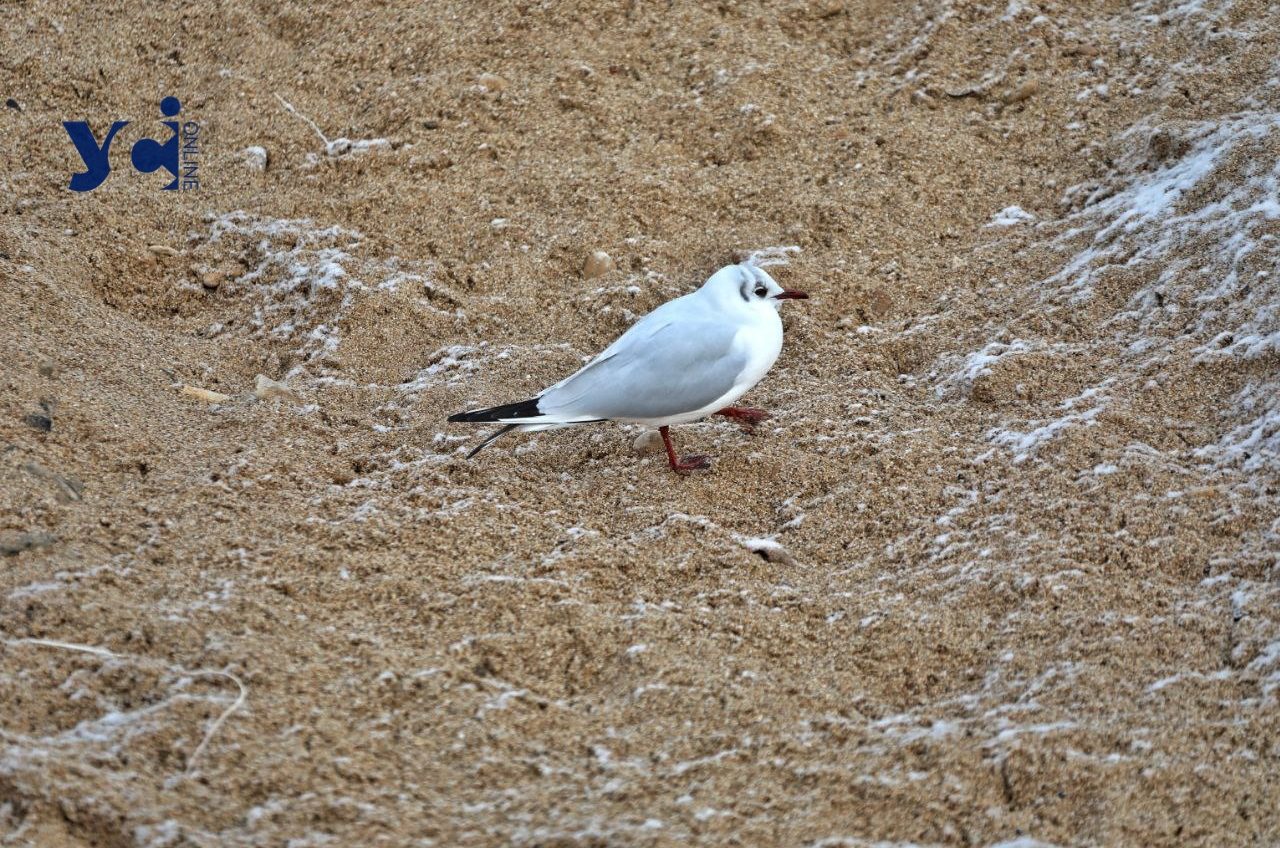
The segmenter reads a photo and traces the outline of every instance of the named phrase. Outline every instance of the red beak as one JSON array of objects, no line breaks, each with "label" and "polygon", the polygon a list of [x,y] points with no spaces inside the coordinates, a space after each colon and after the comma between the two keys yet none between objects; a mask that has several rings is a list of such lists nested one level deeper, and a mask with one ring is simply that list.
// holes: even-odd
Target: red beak
[{"label": "red beak", "polygon": [[795,290],[784,290],[779,294],[774,296],[774,299],[780,300],[791,299],[808,299],[809,295],[803,291]]}]

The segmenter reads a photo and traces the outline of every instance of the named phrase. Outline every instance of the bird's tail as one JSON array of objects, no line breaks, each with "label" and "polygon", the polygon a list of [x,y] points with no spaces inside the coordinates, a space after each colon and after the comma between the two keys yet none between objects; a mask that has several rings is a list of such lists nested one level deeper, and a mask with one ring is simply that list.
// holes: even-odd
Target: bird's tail
[{"label": "bird's tail", "polygon": [[533,399],[450,415],[447,420],[456,423],[501,423],[506,425],[485,439],[467,455],[469,460],[489,444],[498,438],[515,429],[530,431],[539,431],[604,420],[597,418],[573,417],[545,414],[538,409],[538,397]]},{"label": "bird's tail", "polygon": [[520,419],[537,419],[543,414],[538,410],[537,397],[533,399],[450,415],[447,420],[450,422],[477,423],[501,422],[506,425],[486,438],[468,453],[467,459],[471,459],[492,442],[513,430],[521,428]]},{"label": "bird's tail", "polygon": [[538,407],[538,398],[533,398],[528,400],[450,415],[447,420],[451,422],[479,423],[496,422],[502,421],[508,423],[516,419],[537,418],[543,416]]},{"label": "bird's tail", "polygon": [[584,415],[576,415],[557,412],[546,413],[539,409],[539,398],[533,398],[528,400],[450,415],[447,420],[454,423],[492,423],[515,424],[529,431],[543,430],[572,425],[598,422],[606,419]]}]

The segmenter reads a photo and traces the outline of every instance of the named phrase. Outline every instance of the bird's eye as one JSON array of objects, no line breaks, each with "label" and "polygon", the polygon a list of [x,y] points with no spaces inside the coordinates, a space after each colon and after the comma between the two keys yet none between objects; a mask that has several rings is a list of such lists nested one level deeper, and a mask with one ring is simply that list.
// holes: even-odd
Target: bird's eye
[{"label": "bird's eye", "polygon": [[765,297],[767,294],[767,288],[761,284],[754,289],[754,294],[759,297]]}]

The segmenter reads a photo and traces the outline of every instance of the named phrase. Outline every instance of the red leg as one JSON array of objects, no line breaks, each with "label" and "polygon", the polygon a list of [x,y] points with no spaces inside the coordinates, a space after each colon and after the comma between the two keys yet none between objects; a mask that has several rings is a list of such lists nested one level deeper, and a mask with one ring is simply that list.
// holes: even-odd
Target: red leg
[{"label": "red leg", "polygon": [[669,426],[660,426],[659,431],[663,440],[670,466],[676,473],[685,474],[691,471],[710,468],[710,458],[704,455],[692,455],[681,458],[677,458],[673,444],[669,434]]},{"label": "red leg", "polygon": [[714,414],[738,420],[749,431],[754,430],[755,426],[771,417],[769,413],[764,410],[755,408],[730,406],[718,411]]}]

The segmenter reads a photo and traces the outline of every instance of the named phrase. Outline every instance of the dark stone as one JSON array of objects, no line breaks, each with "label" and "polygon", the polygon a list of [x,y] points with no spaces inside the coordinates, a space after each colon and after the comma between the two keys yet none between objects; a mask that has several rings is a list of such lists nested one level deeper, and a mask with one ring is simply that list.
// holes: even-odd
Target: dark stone
[{"label": "dark stone", "polygon": [[43,432],[50,432],[53,425],[52,419],[48,415],[32,413],[25,416],[23,420],[29,426]]},{"label": "dark stone", "polygon": [[5,105],[9,108],[21,111],[21,107],[19,103],[13,98],[9,98],[5,100]]},{"label": "dark stone", "polygon": [[53,534],[41,531],[25,533],[7,534],[0,536],[0,555],[13,556],[27,550],[48,546],[57,541],[57,537]]}]

